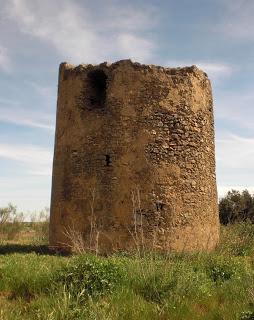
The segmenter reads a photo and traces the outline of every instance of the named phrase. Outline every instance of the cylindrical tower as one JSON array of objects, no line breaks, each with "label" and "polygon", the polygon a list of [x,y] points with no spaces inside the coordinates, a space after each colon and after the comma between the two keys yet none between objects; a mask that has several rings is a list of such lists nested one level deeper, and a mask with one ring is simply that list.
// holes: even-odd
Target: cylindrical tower
[{"label": "cylindrical tower", "polygon": [[194,66],[182,68],[164,68],[157,66],[134,63],[129,60],[124,60],[111,64],[73,66],[66,63],[60,64],[52,192],[50,226],[50,246],[67,247],[73,241],[72,237],[81,237],[88,248],[95,247],[102,252],[109,252],[113,250],[130,250],[138,246],[153,247],[165,250],[207,250],[214,248],[219,239],[219,228],[215,168],[213,104],[210,82],[206,74]]}]

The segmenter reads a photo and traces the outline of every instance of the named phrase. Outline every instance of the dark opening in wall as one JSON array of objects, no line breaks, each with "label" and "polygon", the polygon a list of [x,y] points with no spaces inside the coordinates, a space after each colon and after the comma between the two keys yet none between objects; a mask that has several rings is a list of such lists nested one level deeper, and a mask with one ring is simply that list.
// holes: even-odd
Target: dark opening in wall
[{"label": "dark opening in wall", "polygon": [[111,165],[111,156],[108,154],[105,155],[105,160],[106,164],[104,165],[109,166]]},{"label": "dark opening in wall", "polygon": [[106,96],[107,80],[107,76],[103,70],[94,70],[88,73],[88,77],[90,88],[90,90],[88,100],[90,109],[101,108],[103,108],[105,104]]},{"label": "dark opening in wall", "polygon": [[156,210],[158,211],[162,211],[165,207],[165,203],[161,202],[162,201],[157,201],[156,204]]}]

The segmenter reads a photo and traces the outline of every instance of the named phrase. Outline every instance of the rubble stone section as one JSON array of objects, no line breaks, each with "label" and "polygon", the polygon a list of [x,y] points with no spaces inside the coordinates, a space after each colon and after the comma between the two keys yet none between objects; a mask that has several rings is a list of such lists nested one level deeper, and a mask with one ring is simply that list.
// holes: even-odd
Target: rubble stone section
[{"label": "rubble stone section", "polygon": [[67,247],[81,236],[88,248],[94,247],[101,252],[111,252],[115,250],[132,250],[137,246],[180,251],[211,250],[217,245],[219,237],[219,228],[215,166],[213,102],[210,82],[206,74],[195,66],[180,68],[167,68],[151,65],[144,65],[127,60],[122,60],[112,64],[86,65],[73,66],[67,63],[60,64],[52,190],[50,228],[50,245],[54,247]]}]

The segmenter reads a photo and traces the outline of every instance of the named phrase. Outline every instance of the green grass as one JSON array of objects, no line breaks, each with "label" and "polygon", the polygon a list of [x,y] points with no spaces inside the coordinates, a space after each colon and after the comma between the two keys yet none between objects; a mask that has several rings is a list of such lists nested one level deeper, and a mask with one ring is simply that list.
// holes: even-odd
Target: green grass
[{"label": "green grass", "polygon": [[203,319],[254,320],[254,226],[247,222],[222,228],[221,244],[214,253],[186,254],[163,254],[154,252],[146,253],[142,256],[117,254],[109,257],[99,257],[89,254],[65,257],[26,250],[16,250],[11,246],[0,255],[0,319],[8,320],[23,319],[67,319],[108,320],[179,319]]}]

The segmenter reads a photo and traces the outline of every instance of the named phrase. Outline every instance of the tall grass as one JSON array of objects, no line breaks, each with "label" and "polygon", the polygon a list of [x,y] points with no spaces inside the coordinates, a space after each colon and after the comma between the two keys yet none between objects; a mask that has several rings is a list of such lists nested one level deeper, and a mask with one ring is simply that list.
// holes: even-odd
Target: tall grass
[{"label": "tall grass", "polygon": [[45,208],[38,213],[40,214],[34,213],[31,217],[31,221],[30,225],[32,230],[34,231],[34,235],[33,242],[39,244],[48,244],[49,232],[49,208],[45,207],[47,208]]},{"label": "tall grass", "polygon": [[0,240],[6,239],[9,240],[13,240],[20,232],[22,228],[22,225],[24,218],[22,211],[21,213],[17,212],[17,210],[16,206],[15,206],[10,203],[9,203],[7,207],[1,207],[0,210]]},{"label": "tall grass", "polygon": [[69,319],[106,320],[126,319],[130,320],[157,319],[199,319],[250,320],[254,318],[254,260],[253,256],[254,244],[253,240],[254,228],[252,224],[247,222],[239,224],[226,226],[222,230],[221,243],[214,253],[186,254],[148,252],[128,254],[116,254],[109,257],[102,257],[91,254],[74,255],[69,257],[28,254],[18,254],[0,255],[0,319]]}]

